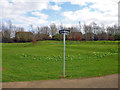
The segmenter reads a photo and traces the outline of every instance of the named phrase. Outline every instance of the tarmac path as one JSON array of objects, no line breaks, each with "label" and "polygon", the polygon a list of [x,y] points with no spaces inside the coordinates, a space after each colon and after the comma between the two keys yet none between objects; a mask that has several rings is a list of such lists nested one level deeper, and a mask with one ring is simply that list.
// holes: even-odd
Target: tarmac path
[{"label": "tarmac path", "polygon": [[112,74],[114,75],[110,75],[98,77],[87,78],[71,79],[67,79],[51,80],[43,80],[37,81],[21,82],[12,82],[2,83],[2,87],[5,88],[118,88],[118,74]]}]

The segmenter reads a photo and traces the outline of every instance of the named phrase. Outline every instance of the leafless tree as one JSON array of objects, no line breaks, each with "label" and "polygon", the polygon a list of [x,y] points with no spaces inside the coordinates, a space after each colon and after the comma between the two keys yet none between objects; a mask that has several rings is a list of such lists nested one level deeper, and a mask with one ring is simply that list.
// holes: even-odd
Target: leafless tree
[{"label": "leafless tree", "polygon": [[82,29],[81,23],[79,20],[79,32],[81,32],[81,27]]},{"label": "leafless tree", "polygon": [[93,30],[91,25],[88,25],[84,24],[84,30],[85,34],[84,37],[85,35],[85,40],[94,40],[94,35]]},{"label": "leafless tree", "polygon": [[53,37],[56,33],[57,35],[57,28],[55,24],[54,23],[50,25],[51,36]]}]

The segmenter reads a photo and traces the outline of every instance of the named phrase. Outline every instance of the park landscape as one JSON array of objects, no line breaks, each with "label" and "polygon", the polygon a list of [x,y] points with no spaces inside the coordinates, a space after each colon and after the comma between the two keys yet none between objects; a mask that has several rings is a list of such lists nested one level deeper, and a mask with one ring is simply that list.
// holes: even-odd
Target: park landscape
[{"label": "park landscape", "polygon": [[[0,57],[2,60],[2,65],[0,69],[2,72],[2,83],[4,88],[14,88],[12,87],[19,88],[39,88],[43,87],[54,88],[71,88],[86,88],[84,87],[93,88],[118,88],[119,63],[118,59],[119,57],[120,29],[120,25],[119,10],[120,4],[119,0],[67,0],[43,0],[45,1],[37,0],[1,0],[0,3],[1,14],[0,17],[0,50],[1,52]],[[65,66],[65,76],[64,73],[64,64]],[[65,49],[65,58],[63,53]]]}]

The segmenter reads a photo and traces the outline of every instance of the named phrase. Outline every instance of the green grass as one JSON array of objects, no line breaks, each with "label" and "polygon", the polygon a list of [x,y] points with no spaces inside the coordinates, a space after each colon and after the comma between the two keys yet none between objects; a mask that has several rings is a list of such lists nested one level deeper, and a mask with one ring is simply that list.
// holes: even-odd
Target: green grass
[{"label": "green grass", "polygon": [[[59,79],[60,75],[61,77],[63,73],[63,42],[61,41],[41,41],[36,44],[37,45],[32,45],[32,43],[6,43],[2,44],[2,65],[3,69],[2,74],[2,78],[3,82],[7,82],[24,81],[46,80],[51,79]],[[66,41],[66,76],[69,76],[69,78],[73,78],[88,77],[100,76],[118,73],[118,41],[89,41],[85,42],[73,41]]]}]

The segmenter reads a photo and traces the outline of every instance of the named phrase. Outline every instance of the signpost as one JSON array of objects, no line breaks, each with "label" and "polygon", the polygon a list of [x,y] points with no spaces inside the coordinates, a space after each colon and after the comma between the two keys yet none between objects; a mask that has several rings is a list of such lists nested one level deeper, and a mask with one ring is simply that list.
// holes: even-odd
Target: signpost
[{"label": "signpost", "polygon": [[64,45],[63,48],[64,46],[63,50],[64,48],[63,53],[63,75],[65,78],[65,35],[66,33],[70,33],[70,30],[68,30],[62,29],[64,30],[59,30],[59,34],[63,33],[63,44]]}]

